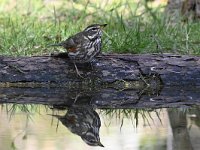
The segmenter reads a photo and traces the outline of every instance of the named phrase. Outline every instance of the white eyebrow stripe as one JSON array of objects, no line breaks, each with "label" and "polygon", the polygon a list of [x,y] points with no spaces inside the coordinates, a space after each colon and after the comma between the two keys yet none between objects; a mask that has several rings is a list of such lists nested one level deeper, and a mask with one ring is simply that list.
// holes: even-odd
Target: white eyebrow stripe
[{"label": "white eyebrow stripe", "polygon": [[88,31],[92,29],[98,30],[98,27],[90,27],[88,28],[84,31]]}]

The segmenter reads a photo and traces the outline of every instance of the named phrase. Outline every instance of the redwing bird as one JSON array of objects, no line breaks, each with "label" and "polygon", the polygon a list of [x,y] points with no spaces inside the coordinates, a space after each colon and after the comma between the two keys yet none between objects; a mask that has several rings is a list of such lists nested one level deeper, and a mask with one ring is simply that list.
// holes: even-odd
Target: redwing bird
[{"label": "redwing bird", "polygon": [[102,40],[101,38],[102,36],[102,28],[103,28],[108,24],[92,24],[83,30],[83,31],[76,34],[70,37],[61,43],[49,45],[52,46],[61,46],[65,48],[68,52],[68,55],[70,59],[74,64],[77,74],[81,77],[82,77],[80,74],[76,65],[76,63],[84,63],[91,62],[94,58],[96,56],[100,53]]},{"label": "redwing bird", "polygon": [[69,108],[67,112],[64,116],[54,115],[50,115],[59,119],[62,123],[65,126],[73,133],[81,137],[84,142],[91,146],[98,146],[105,147],[101,144],[99,134],[99,129],[101,125],[101,122],[98,114],[93,109],[93,108],[88,107],[84,107],[76,106],[78,107],[72,106],[74,107]]}]

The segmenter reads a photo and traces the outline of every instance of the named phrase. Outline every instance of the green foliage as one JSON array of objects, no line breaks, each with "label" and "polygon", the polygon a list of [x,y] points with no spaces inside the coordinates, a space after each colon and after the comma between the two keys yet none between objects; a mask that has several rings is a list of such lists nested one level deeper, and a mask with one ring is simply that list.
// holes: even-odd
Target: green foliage
[{"label": "green foliage", "polygon": [[[124,119],[130,119],[135,127],[137,128],[139,124],[141,121],[145,124],[150,126],[151,123],[155,124],[154,123],[154,119],[159,119],[159,120],[162,125],[162,121],[160,117],[160,113],[162,112],[162,109],[154,109],[140,108],[137,108],[133,109],[100,109],[99,112],[100,110],[99,114],[101,114],[101,116],[107,117],[107,124],[114,118],[115,120],[120,122],[120,130],[123,127]],[[153,115],[157,117],[153,117],[150,115]]]},{"label": "green foliage", "polygon": [[82,30],[88,25],[94,23],[109,23],[104,32],[103,47],[103,51],[114,53],[150,53],[165,52],[187,54],[194,54],[198,55],[200,53],[199,48],[200,43],[199,39],[200,33],[199,22],[183,23],[176,24],[172,26],[167,23],[164,18],[163,7],[153,7],[143,1],[136,2],[125,0],[99,0],[63,1],[41,1],[43,0],[32,1],[18,0],[15,4],[13,0],[0,0],[0,55],[12,55],[17,56],[21,55],[25,56],[36,55],[42,55],[57,51],[65,51],[61,48],[52,48],[47,46],[47,45],[58,42],[65,39],[71,35]]}]

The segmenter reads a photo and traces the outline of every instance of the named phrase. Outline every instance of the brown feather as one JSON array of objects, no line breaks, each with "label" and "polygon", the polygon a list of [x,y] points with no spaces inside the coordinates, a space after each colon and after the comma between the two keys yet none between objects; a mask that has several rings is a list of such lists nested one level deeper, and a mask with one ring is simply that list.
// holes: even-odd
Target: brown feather
[{"label": "brown feather", "polygon": [[68,48],[68,51],[71,52],[76,52],[77,48],[76,50],[76,47],[75,47]]}]

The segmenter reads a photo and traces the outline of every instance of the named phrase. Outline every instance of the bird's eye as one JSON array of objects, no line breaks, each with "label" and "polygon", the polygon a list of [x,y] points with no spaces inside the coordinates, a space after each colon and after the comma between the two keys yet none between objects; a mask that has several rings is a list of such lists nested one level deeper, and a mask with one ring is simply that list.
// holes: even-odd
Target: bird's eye
[{"label": "bird's eye", "polygon": [[96,28],[92,28],[92,31],[96,31],[98,29]]},{"label": "bird's eye", "polygon": [[89,140],[90,143],[95,143],[97,141],[90,139],[92,140]]}]

